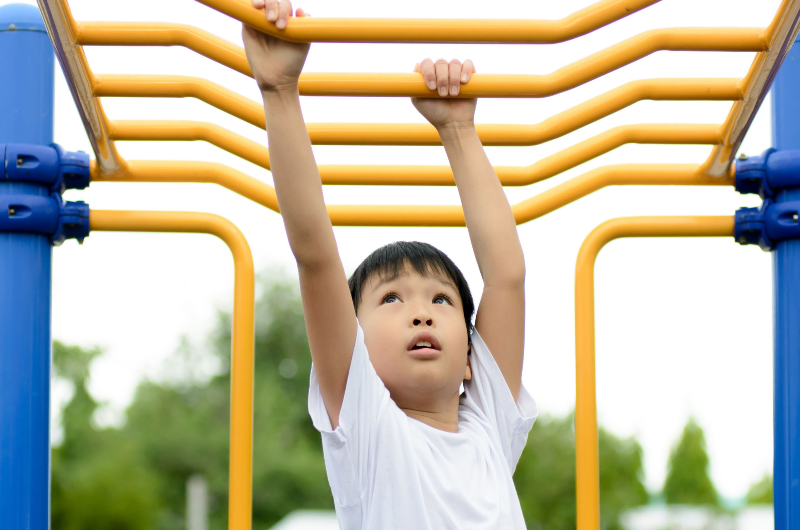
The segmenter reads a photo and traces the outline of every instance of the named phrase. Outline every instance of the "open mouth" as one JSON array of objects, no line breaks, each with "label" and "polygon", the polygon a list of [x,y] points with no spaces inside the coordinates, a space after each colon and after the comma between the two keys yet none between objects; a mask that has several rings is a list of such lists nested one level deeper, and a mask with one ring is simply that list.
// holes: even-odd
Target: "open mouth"
[{"label": "open mouth", "polygon": [[426,357],[431,356],[435,356],[440,353],[441,347],[437,337],[431,331],[421,331],[414,335],[414,336],[407,346],[408,351],[418,356],[421,355]]}]

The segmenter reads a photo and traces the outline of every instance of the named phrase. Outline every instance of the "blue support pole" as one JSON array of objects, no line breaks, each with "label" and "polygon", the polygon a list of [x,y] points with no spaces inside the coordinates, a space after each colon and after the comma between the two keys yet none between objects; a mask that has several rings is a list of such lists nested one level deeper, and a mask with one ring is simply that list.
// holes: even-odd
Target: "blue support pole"
[{"label": "blue support pole", "polygon": [[[774,493],[775,530],[800,529],[800,239],[788,239],[776,243],[773,250],[774,318]],[[795,45],[788,55],[776,77],[773,87],[772,127],[774,147],[779,151],[800,149],[800,46]],[[781,189],[775,194],[775,205],[800,200],[800,186]]]},{"label": "blue support pole", "polygon": [[[50,456],[49,433],[51,346],[50,330],[52,245],[49,235],[36,233],[5,232],[0,229],[0,528],[7,530],[47,530],[49,526],[50,504]],[[53,142],[54,58],[52,47],[38,9],[31,5],[11,4],[0,7],[0,70],[4,79],[0,86],[0,144],[36,144],[48,146]],[[10,182],[0,170],[0,200],[5,195],[51,197],[51,186],[30,182]],[[12,217],[11,211],[0,211],[0,219]]]}]

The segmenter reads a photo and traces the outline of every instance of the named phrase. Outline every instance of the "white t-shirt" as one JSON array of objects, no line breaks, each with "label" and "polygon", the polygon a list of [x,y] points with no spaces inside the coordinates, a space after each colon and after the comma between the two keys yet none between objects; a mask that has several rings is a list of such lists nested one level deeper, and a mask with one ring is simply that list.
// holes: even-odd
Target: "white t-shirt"
[{"label": "white t-shirt", "polygon": [[476,331],[472,333],[471,380],[465,382],[465,392],[460,398],[457,433],[441,431],[409,417],[396,405],[371,364],[359,324],[337,429],[333,430],[320,391],[316,374],[312,365],[309,398],[309,411],[315,427],[321,432],[326,469],[341,530],[421,530],[524,529],[525,525],[512,476],[537,414],[536,403],[523,387],[516,403],[492,355]]}]

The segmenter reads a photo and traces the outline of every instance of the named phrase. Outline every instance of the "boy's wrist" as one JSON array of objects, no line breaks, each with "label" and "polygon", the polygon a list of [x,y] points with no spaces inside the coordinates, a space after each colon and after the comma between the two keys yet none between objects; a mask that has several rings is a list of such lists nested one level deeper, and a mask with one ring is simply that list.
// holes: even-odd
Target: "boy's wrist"
[{"label": "boy's wrist", "polygon": [[262,97],[265,103],[271,100],[284,100],[288,97],[289,98],[299,97],[299,82],[294,82],[261,89]]},{"label": "boy's wrist", "polygon": [[445,141],[448,139],[454,139],[464,134],[475,134],[475,127],[474,122],[470,121],[468,122],[453,122],[437,127],[437,131],[441,139]]}]

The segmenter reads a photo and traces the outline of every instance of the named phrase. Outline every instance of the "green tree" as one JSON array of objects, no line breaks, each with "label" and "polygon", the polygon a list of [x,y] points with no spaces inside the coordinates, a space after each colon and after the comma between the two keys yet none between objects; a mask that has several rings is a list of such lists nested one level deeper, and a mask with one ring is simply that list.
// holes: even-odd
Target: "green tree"
[{"label": "green tree", "polygon": [[87,390],[90,363],[102,353],[98,349],[86,350],[76,347],[68,347],[56,341],[53,351],[56,376],[66,379],[73,386],[73,396],[63,410],[61,420],[64,436],[62,444],[52,450],[52,489],[51,498],[52,528],[59,530],[143,530],[151,529],[159,509],[157,476],[145,466],[138,448],[113,429],[96,429],[91,419],[99,405]]},{"label": "green tree", "polygon": [[749,490],[747,496],[747,504],[750,505],[773,504],[773,481],[772,476],[766,474],[762,480],[752,485]]},{"label": "green tree", "polygon": [[[311,363],[299,295],[293,282],[271,280],[263,283],[256,309],[253,479],[253,529],[267,529],[291,511],[298,509],[334,509],[325,471],[319,433],[314,429],[307,411],[307,397]],[[167,530],[184,528],[185,481],[193,474],[202,474],[207,479],[212,497],[210,529],[227,529],[228,451],[230,392],[230,316],[221,312],[218,326],[211,338],[211,354],[219,360],[220,373],[206,382],[174,381],[167,383],[144,382],[138,388],[134,399],[127,411],[127,421],[122,433],[142,449],[150,466],[158,472],[164,482],[159,528]],[[204,353],[185,347],[183,363],[197,364],[203,361]]]},{"label": "green tree", "polygon": [[680,439],[671,451],[668,467],[668,471],[663,490],[667,504],[683,504],[719,506],[718,494],[709,475],[709,458],[707,453],[704,432],[694,419],[690,418],[683,431]]},{"label": "green tree", "polygon": [[[514,475],[514,479],[528,528],[532,530],[567,530],[576,528],[575,490],[576,492],[574,419],[571,415],[564,418],[541,418],[535,423]],[[648,495],[642,481],[642,449],[634,439],[620,439],[600,428],[599,436],[601,525],[604,530],[615,530],[620,528],[618,519],[622,510],[647,503]]]}]

